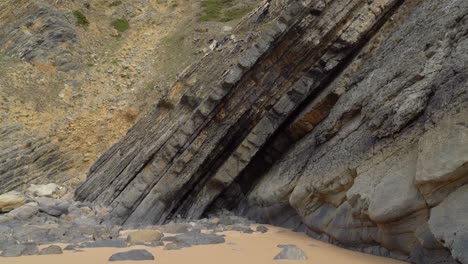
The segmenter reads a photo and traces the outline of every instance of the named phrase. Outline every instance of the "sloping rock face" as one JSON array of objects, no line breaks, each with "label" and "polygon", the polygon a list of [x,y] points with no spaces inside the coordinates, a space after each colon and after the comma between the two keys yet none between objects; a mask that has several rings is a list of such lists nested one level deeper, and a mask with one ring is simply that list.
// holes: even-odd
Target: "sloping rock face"
[{"label": "sloping rock face", "polygon": [[56,182],[62,182],[69,178],[70,169],[73,167],[73,160],[71,155],[65,152],[60,150],[59,146],[46,137],[35,135],[24,130],[23,126],[16,124],[3,124],[4,126],[0,128],[0,193],[4,193],[12,190],[23,189],[31,183]]},{"label": "sloping rock face", "polygon": [[41,63],[46,63],[50,60],[60,69],[65,71],[76,68],[79,66],[72,60],[73,54],[72,50],[77,50],[76,44],[79,40],[78,36],[69,20],[46,1],[36,0],[5,0],[0,3],[0,51],[13,57],[29,61],[35,60]]},{"label": "sloping rock face", "polygon": [[185,71],[164,99],[157,103],[153,111],[140,120],[121,141],[106,152],[92,167],[87,180],[76,192],[77,198],[111,206],[113,222],[129,226],[162,223],[176,216],[196,218],[216,208],[227,208],[262,222],[294,227],[331,242],[362,251],[422,263],[468,263],[466,189],[468,178],[468,63],[468,2],[461,0],[446,1],[436,0],[405,1],[387,0],[362,1],[344,0],[318,1],[267,1],[239,26],[239,30],[249,28],[248,37],[224,39],[212,53]]}]

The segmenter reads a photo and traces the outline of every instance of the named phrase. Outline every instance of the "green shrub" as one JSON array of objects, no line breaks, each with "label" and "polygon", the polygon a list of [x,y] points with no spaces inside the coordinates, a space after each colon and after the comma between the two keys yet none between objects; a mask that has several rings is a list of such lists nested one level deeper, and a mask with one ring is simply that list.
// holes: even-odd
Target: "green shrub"
[{"label": "green shrub", "polygon": [[118,6],[122,4],[122,1],[118,0],[116,1],[114,1],[109,4],[109,7],[114,7]]},{"label": "green shrub", "polygon": [[117,19],[113,21],[112,21],[111,25],[119,32],[123,32],[129,29],[129,24],[128,20],[124,19]]},{"label": "green shrub", "polygon": [[79,10],[75,10],[72,12],[74,17],[76,18],[78,26],[79,25],[84,26],[88,26],[89,24],[89,22],[85,15]]},{"label": "green shrub", "polygon": [[219,0],[203,0],[202,3],[203,13],[204,13],[200,19],[202,20],[200,21],[214,21],[219,20],[222,10],[228,6],[229,5],[229,1]]},{"label": "green shrub", "polygon": [[223,17],[219,20],[222,22],[226,22],[239,19],[243,17],[252,10],[250,9],[252,8],[235,8],[225,12]]},{"label": "green shrub", "polygon": [[239,1],[229,0],[202,0],[202,4],[203,13],[199,20],[204,21],[215,21],[226,22],[239,19],[252,10],[252,6],[248,7],[236,7],[236,3]]}]

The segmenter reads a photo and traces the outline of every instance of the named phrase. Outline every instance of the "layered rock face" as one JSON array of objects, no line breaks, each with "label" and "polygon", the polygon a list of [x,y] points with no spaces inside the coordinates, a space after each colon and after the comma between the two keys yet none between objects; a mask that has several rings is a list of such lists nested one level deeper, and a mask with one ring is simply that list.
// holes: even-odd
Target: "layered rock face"
[{"label": "layered rock face", "polygon": [[250,29],[245,38],[232,37],[221,41],[211,54],[185,71],[166,96],[115,145],[104,154],[92,167],[87,180],[76,192],[77,198],[111,206],[112,222],[129,226],[162,223],[174,217],[197,218],[214,209],[227,208],[263,222],[298,228],[323,239],[362,251],[404,259],[417,263],[468,263],[466,185],[468,178],[468,64],[468,2],[464,1],[325,0],[321,1],[267,1],[239,26],[239,30]]},{"label": "layered rock face", "polygon": [[70,173],[73,163],[71,155],[61,150],[58,145],[47,138],[43,136],[34,135],[25,130],[23,127],[17,124],[3,124],[4,126],[0,128],[0,193],[4,193],[13,190],[23,188],[32,183],[51,182],[62,182],[71,178]]},{"label": "layered rock face", "polygon": [[37,0],[7,0],[0,2],[0,51],[17,58],[29,61],[35,60],[44,63],[51,61],[55,63],[59,69],[67,71],[79,67],[72,60],[73,54],[72,50],[77,50],[78,36],[69,20],[62,14],[45,1]]}]

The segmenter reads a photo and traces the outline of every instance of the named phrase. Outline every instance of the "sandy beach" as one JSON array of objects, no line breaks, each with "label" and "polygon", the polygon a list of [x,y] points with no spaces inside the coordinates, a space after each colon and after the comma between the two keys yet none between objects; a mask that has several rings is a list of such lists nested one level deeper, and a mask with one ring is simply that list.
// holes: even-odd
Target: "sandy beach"
[{"label": "sandy beach", "polygon": [[[0,258],[0,264],[95,264],[118,263],[131,264],[135,263],[144,264],[156,263],[167,264],[181,264],[190,263],[217,264],[221,263],[226,264],[251,263],[260,264],[288,263],[335,264],[395,264],[403,262],[360,253],[347,250],[315,240],[302,233],[298,233],[282,228],[268,226],[269,231],[263,234],[259,233],[248,234],[236,231],[224,232],[226,243],[214,245],[198,246],[176,250],[163,250],[163,247],[156,247],[136,246],[129,248],[89,248],[79,252],[67,251],[60,255],[34,256],[26,256],[11,258]],[[118,252],[124,252],[133,249],[145,249],[151,252],[156,258],[152,261],[126,261],[112,262],[108,260],[111,255]],[[282,250],[276,246],[282,244],[293,244],[299,247],[306,253],[308,260],[276,260],[272,259]]]}]

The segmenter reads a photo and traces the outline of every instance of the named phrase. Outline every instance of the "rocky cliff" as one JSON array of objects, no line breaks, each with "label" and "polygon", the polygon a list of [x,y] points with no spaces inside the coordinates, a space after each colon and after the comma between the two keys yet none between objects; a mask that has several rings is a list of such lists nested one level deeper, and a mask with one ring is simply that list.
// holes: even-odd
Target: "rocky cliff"
[{"label": "rocky cliff", "polygon": [[468,263],[467,195],[468,165],[468,36],[468,1],[421,0],[415,1],[391,0],[319,0],[313,1],[266,1],[240,25],[234,35],[218,42],[211,53],[185,71],[167,94],[116,144],[100,157],[90,170],[87,180],[76,192],[77,198],[111,207],[112,223],[130,226],[162,223],[177,216],[193,219],[219,208],[227,208],[262,222],[297,228],[328,241],[361,251],[403,259],[416,263]]},{"label": "rocky cliff", "polygon": [[178,73],[203,56],[209,49],[210,44],[221,35],[228,35],[243,14],[258,4],[258,0],[226,1],[213,12],[208,13],[201,0],[190,1],[182,0],[138,0],[128,1],[106,0],[76,0],[72,1],[54,0],[0,0],[0,194],[16,189],[24,189],[28,184],[54,182],[73,189],[86,178],[85,174],[96,158],[118,140],[154,102],[175,79]]}]

